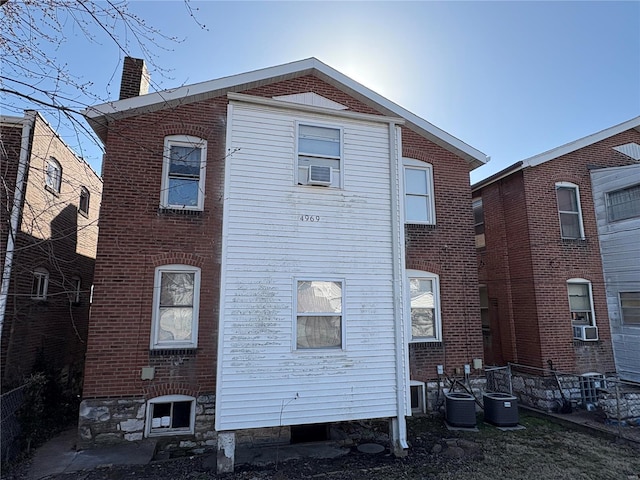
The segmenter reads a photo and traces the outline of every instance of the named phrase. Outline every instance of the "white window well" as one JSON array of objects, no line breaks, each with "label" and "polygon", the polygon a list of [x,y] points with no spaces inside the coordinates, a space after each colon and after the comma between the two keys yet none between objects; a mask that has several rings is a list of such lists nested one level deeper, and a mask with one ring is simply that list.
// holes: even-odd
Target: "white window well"
[{"label": "white window well", "polygon": [[201,274],[199,268],[185,265],[166,265],[156,268],[155,272],[151,342],[150,349],[197,348],[199,302],[200,280]]},{"label": "white window well", "polygon": [[342,132],[341,128],[298,123],[297,128],[297,166],[296,170],[297,184],[332,187],[341,187],[342,181]]},{"label": "white window well", "polygon": [[145,431],[147,436],[182,435],[194,434],[195,414],[195,398],[184,395],[167,395],[149,400],[147,404],[147,414]]},{"label": "white window well", "polygon": [[202,210],[204,202],[204,194],[207,148],[207,142],[201,138],[183,135],[174,135],[165,138],[163,161],[163,171],[160,202],[162,208],[177,209]]},{"label": "white window well", "polygon": [[409,294],[409,303],[411,318],[411,342],[418,342],[441,341],[441,319],[439,301],[440,301],[439,288],[439,276],[433,273],[414,270],[407,270]]},{"label": "white window well", "polygon": [[295,327],[296,349],[312,349],[339,348],[343,347],[343,280],[296,280],[296,318]]},{"label": "white window well", "polygon": [[584,239],[584,231],[580,203],[579,189],[577,185],[565,182],[556,183],[556,198],[561,230],[561,238],[566,239]]},{"label": "white window well", "polygon": [[404,172],[405,214],[405,223],[418,224],[435,224],[435,210],[433,178],[433,169],[431,165],[427,163],[412,159],[403,158]]}]

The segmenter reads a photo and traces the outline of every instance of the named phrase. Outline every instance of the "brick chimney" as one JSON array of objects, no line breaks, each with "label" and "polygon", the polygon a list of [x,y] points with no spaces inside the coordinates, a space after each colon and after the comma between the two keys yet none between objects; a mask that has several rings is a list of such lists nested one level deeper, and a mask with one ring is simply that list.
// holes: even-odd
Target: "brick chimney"
[{"label": "brick chimney", "polygon": [[150,78],[147,68],[143,59],[138,59],[125,56],[124,61],[119,99],[121,100],[147,94],[149,86]]}]

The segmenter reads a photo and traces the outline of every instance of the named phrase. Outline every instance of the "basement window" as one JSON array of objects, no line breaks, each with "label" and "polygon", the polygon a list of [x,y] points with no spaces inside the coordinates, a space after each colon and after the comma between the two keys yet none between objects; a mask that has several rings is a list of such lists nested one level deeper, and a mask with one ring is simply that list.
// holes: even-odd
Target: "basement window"
[{"label": "basement window", "polygon": [[195,398],[190,396],[182,395],[169,395],[154,398],[148,401],[147,409],[146,436],[182,435],[194,434],[195,415]]}]

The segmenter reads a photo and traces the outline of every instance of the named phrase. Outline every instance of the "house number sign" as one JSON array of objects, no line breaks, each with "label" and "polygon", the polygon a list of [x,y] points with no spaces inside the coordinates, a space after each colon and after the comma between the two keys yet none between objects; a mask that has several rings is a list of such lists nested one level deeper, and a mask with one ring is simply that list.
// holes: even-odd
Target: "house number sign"
[{"label": "house number sign", "polygon": [[301,215],[300,217],[300,221],[305,222],[319,222],[320,220],[320,216],[316,215]]}]

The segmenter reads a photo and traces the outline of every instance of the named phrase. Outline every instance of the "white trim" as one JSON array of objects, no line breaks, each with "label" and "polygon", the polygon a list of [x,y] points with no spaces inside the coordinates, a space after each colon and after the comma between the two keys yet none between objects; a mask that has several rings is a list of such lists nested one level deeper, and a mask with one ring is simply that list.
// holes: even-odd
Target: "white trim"
[{"label": "white trim", "polygon": [[302,93],[276,96],[272,97],[273,99],[290,103],[326,108],[334,110],[346,110],[348,107],[337,102],[331,100],[314,92],[306,92]]},{"label": "white trim", "polygon": [[[346,315],[346,279],[344,278],[309,275],[305,276],[298,276],[293,278],[292,309],[293,316],[292,327],[292,342],[291,344],[292,352],[299,353],[305,353],[309,352],[317,354],[319,352],[326,353],[337,352],[343,352],[347,350],[346,337],[346,323],[345,319]],[[341,284],[341,311],[339,315],[341,318],[340,324],[341,330],[341,343],[340,347],[327,347],[299,348],[297,345],[297,320],[299,314],[297,310],[298,282],[305,282],[303,281],[315,282],[313,281],[324,282],[335,282]],[[319,312],[319,316],[339,316],[330,312]],[[312,313],[307,316],[314,316]]]},{"label": "white trim", "polygon": [[640,116],[632,119],[601,131],[555,148],[534,156],[527,159],[523,160],[523,166],[536,166],[593,144],[633,128],[640,129]]},{"label": "white trim", "polygon": [[[583,216],[581,206],[580,191],[579,186],[573,183],[569,182],[565,182],[556,182],[554,188],[556,195],[556,208],[558,215],[559,224],[560,230],[560,235],[562,239],[573,240],[585,240],[585,234],[584,229]],[[558,199],[557,192],[558,188],[570,188],[575,190],[576,200],[578,212],[578,216],[580,232],[580,238],[568,237],[563,236],[562,228],[561,213],[572,213],[573,212],[563,211],[561,212],[558,203]]]},{"label": "white trim", "polygon": [[[165,396],[156,397],[147,401],[146,404],[145,427],[145,437],[158,437],[167,436],[190,435],[194,434],[195,430],[196,401],[195,397],[184,395],[163,395]],[[152,432],[152,410],[151,406],[160,403],[166,403],[185,402],[187,401],[191,401],[190,424],[188,429],[170,429],[159,432]]]},{"label": "white trim", "polygon": [[[199,211],[203,210],[205,193],[205,179],[207,160],[207,141],[198,137],[186,135],[172,135],[164,137],[161,189],[160,208],[172,208],[186,210],[194,210]],[[194,206],[179,204],[169,204],[169,172],[171,160],[171,146],[177,146],[199,148],[201,152],[198,185],[197,204]]]},{"label": "white trim", "polygon": [[147,111],[151,111],[222,95],[231,90],[238,91],[314,73],[321,79],[372,106],[382,111],[406,119],[419,133],[440,146],[466,160],[475,168],[485,164],[489,158],[483,153],[396,104],[314,58],[309,58],[303,60],[226,77],[113,102],[109,102],[87,108],[83,113],[92,127],[100,137],[105,137],[108,121],[120,116],[135,115]]},{"label": "white trim", "polygon": [[[62,167],[59,161],[55,157],[51,156],[45,162],[44,178],[45,176],[45,186],[47,187],[56,193],[61,193],[62,177]],[[49,181],[51,178],[49,174],[49,169],[50,165],[57,173],[55,180],[55,184],[51,185]]]},{"label": "white trim", "polygon": [[[50,273],[46,268],[40,267],[36,267],[32,273],[32,285],[31,298],[32,300],[45,301],[47,298],[48,292],[48,288]],[[33,283],[37,280],[37,287],[35,295],[33,289]]]},{"label": "white trim", "polygon": [[[150,338],[150,349],[169,349],[196,348],[198,343],[199,304],[200,298],[201,268],[182,264],[170,264],[168,265],[162,265],[155,268],[154,277],[153,305],[152,316],[152,328]],[[185,341],[167,340],[163,341],[158,338],[159,326],[159,313],[161,282],[162,274],[167,272],[178,273],[194,273],[194,279],[193,292],[191,341]]]},{"label": "white trim", "polygon": [[413,278],[426,279],[431,280],[434,299],[434,337],[412,337],[412,323],[410,317],[407,324],[409,343],[415,343],[442,342],[442,321],[440,303],[440,286],[439,275],[431,272],[411,269],[406,269],[407,287],[407,293],[405,301],[410,316],[411,308],[411,300],[409,280]]},{"label": "white trim", "polygon": [[[403,167],[402,171],[403,191],[403,199],[405,224],[413,224],[436,225],[436,214],[435,201],[433,168],[432,164],[414,159],[405,157],[402,158]],[[424,221],[407,220],[406,206],[406,199],[407,195],[406,190],[406,173],[407,169],[412,170],[425,170],[427,177],[427,189],[426,196],[428,200],[427,209],[428,220]]]}]

